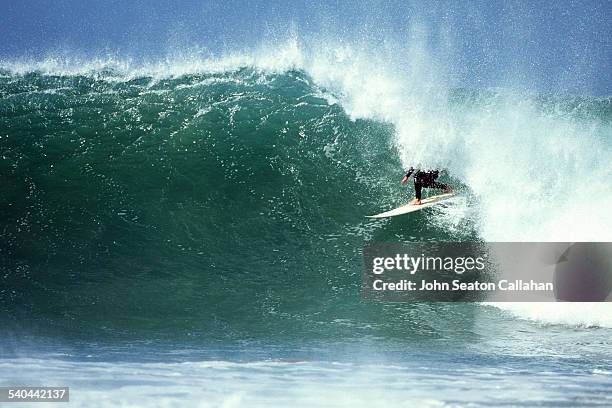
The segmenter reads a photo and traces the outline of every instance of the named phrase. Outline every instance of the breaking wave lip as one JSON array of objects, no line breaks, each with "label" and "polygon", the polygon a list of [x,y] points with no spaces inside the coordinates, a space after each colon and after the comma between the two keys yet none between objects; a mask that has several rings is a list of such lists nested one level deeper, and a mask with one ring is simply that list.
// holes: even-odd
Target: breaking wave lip
[{"label": "breaking wave lip", "polygon": [[292,39],[282,47],[268,50],[262,49],[256,52],[243,52],[229,53],[219,57],[199,53],[178,55],[152,61],[110,55],[92,58],[84,58],[68,55],[50,55],[42,59],[25,58],[10,60],[0,60],[0,70],[10,75],[25,75],[31,73],[40,73],[44,75],[59,76],[89,76],[126,81],[137,78],[148,77],[161,79],[178,77],[195,74],[209,74],[230,72],[247,67],[255,68],[264,71],[281,73],[303,65],[303,58],[296,41]]},{"label": "breaking wave lip", "polygon": [[[482,238],[491,241],[612,241],[612,191],[606,191],[605,181],[612,172],[612,141],[605,137],[612,132],[609,118],[576,120],[568,113],[553,109],[554,113],[546,113],[532,96],[518,92],[492,91],[494,96],[478,104],[452,106],[449,102],[449,89],[442,66],[429,58],[425,43],[408,46],[406,58],[386,55],[371,55],[357,47],[325,45],[314,52],[301,45],[295,37],[280,46],[276,44],[251,52],[239,52],[218,58],[189,55],[148,63],[114,57],[84,60],[62,57],[50,57],[40,61],[1,61],[0,71],[13,75],[24,75],[35,72],[58,76],[85,75],[112,81],[127,81],[148,76],[153,81],[203,73],[209,74],[233,72],[248,67],[268,73],[282,73],[296,69],[304,71],[315,84],[331,92],[324,94],[331,103],[339,103],[352,119],[368,118],[392,123],[396,130],[395,142],[403,164],[446,168],[467,186],[478,200],[479,231]],[[612,326],[610,308],[607,304],[585,305],[499,304],[495,305],[524,319],[579,326]],[[597,197],[596,200],[576,200],[575,197]],[[601,103],[611,103],[609,98],[602,98]],[[384,67],[380,61],[393,61]]]}]

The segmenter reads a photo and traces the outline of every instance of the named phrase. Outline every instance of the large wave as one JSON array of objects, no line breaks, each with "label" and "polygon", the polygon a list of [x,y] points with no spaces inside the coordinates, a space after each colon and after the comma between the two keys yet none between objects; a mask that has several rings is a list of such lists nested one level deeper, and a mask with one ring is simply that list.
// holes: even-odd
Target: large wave
[{"label": "large wave", "polygon": [[[113,328],[121,327],[121,319],[171,316],[177,321],[202,319],[220,331],[247,329],[249,322],[275,316],[275,322],[285,319],[320,323],[337,315],[367,323],[357,299],[360,247],[366,239],[388,239],[563,241],[610,241],[612,193],[606,180],[612,174],[610,145],[612,101],[608,98],[547,95],[504,89],[474,90],[450,88],[442,65],[428,56],[425,43],[414,42],[402,57],[379,49],[377,54],[350,45],[311,44],[306,48],[295,39],[283,44],[217,58],[182,56],[148,64],[116,58],[84,60],[59,57],[36,61],[6,61],[1,64],[0,142],[3,150],[3,185],[5,277],[8,286],[27,289],[3,294],[4,309],[73,318],[113,316]],[[397,179],[403,166],[442,167],[468,199],[432,216],[422,215],[400,222],[365,223],[362,216],[402,201]],[[557,323],[556,314],[535,307],[511,309],[522,316]],[[604,317],[609,311],[604,305],[562,322],[587,325],[596,313]],[[148,326],[160,325],[159,319],[148,319]]]}]

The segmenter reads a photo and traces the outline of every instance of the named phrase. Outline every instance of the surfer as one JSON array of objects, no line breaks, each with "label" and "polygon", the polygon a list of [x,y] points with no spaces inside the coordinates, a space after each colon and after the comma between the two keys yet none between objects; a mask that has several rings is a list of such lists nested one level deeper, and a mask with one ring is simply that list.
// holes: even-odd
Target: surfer
[{"label": "surfer", "polygon": [[416,170],[412,167],[406,171],[401,183],[402,185],[406,184],[410,177],[414,172],[414,180],[415,194],[416,198],[409,204],[416,205],[421,205],[422,189],[423,187],[428,188],[435,188],[442,189],[444,193],[449,193],[453,190],[446,184],[440,183],[436,181],[439,175],[439,170],[426,171]]}]

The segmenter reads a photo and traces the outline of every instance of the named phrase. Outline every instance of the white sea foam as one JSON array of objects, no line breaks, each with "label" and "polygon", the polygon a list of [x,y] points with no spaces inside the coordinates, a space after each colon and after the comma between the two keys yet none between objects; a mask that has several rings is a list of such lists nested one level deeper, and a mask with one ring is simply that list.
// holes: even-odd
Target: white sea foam
[{"label": "white sea foam", "polygon": [[523,303],[488,303],[491,305],[507,311],[519,317],[543,324],[558,324],[582,327],[605,327],[612,328],[612,310],[609,303],[535,303],[525,302]]},{"label": "white sea foam", "polygon": [[[218,361],[167,363],[71,361],[50,359],[20,358],[0,360],[0,374],[10,385],[19,384],[39,385],[41,379],[45,379],[44,386],[70,387],[70,405],[78,407],[103,407],[110,406],[133,407],[147,406],[176,407],[190,406],[199,407],[378,407],[401,406],[436,407],[505,404],[513,404],[519,391],[525,401],[535,401],[542,404],[552,401],[566,405],[578,398],[586,403],[602,404],[602,393],[592,393],[593,387],[606,387],[607,371],[601,370],[596,376],[580,375],[568,377],[565,371],[549,372],[545,378],[539,370],[516,370],[495,364],[473,364],[472,360],[455,360],[442,362],[435,360],[426,365],[424,361],[387,364],[352,364],[311,361],[296,362],[257,361],[245,363]],[[505,387],[498,387],[501,380]]]}]

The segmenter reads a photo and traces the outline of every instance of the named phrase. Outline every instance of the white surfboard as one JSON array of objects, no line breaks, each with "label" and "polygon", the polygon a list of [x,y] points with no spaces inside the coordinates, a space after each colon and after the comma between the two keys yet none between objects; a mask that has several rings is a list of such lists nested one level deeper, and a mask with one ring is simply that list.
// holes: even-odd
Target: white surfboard
[{"label": "white surfboard", "polygon": [[454,193],[444,193],[446,194],[436,195],[422,200],[422,204],[419,205],[407,204],[389,211],[378,214],[377,215],[367,216],[367,218],[380,218],[391,217],[405,214],[416,211],[433,206],[454,196]]}]

